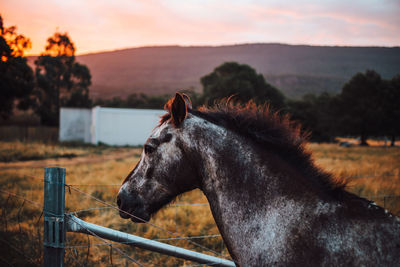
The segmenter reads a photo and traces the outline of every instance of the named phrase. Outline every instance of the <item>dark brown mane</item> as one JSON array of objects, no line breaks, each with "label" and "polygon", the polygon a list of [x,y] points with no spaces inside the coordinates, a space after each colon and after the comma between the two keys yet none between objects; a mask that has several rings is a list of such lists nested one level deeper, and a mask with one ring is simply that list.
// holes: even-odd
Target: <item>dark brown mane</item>
[{"label": "dark brown mane", "polygon": [[192,114],[199,116],[209,121],[219,125],[224,126],[242,135],[250,137],[254,141],[269,146],[267,147],[276,146],[280,148],[284,147],[288,148],[295,147],[303,148],[304,142],[308,139],[309,133],[301,131],[301,126],[300,124],[290,120],[288,115],[279,115],[279,113],[271,111],[268,105],[261,106],[256,104],[251,100],[245,104],[237,103],[227,100],[223,100],[210,108],[202,107],[197,111],[191,111]]},{"label": "dark brown mane", "polygon": [[[307,177],[308,177],[318,186],[330,195],[336,197],[341,196],[344,191],[345,183],[342,181],[337,181],[329,174],[316,167],[311,157],[311,153],[305,149],[305,144],[308,138],[309,134],[301,131],[301,125],[290,120],[288,115],[280,115],[276,112],[272,112],[268,106],[259,106],[251,101],[245,104],[237,103],[227,100],[222,100],[210,108],[202,107],[198,110],[187,109],[190,114],[197,116],[217,125],[222,126],[275,153],[294,166]],[[168,112],[161,118],[160,125],[171,118]],[[168,111],[168,103],[164,107]]]}]

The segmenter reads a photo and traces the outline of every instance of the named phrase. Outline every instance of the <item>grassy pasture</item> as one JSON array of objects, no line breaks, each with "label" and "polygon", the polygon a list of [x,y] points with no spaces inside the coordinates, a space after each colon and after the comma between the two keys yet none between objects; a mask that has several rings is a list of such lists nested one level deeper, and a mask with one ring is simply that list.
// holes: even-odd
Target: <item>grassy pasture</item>
[{"label": "grassy pasture", "polygon": [[[1,190],[15,193],[40,204],[43,204],[43,166],[61,166],[67,169],[66,183],[83,185],[98,184],[120,184],[140,158],[141,148],[127,148],[74,146],[36,143],[0,142],[0,159],[11,157],[7,154],[15,154],[13,162],[6,160],[0,163],[0,186]],[[333,144],[311,144],[306,147],[313,152],[313,157],[317,165],[339,178],[348,180],[348,190],[360,195],[372,197],[377,203],[400,215],[400,199],[392,196],[400,195],[400,148],[366,147],[354,147],[346,148]],[[41,238],[43,221],[41,214],[41,208],[19,198],[0,193],[1,216],[0,221],[0,262],[13,265],[40,265],[42,258],[42,242]],[[81,218],[87,221],[152,239],[165,239],[175,237],[170,234],[146,224],[135,224],[120,218],[117,211],[110,209],[103,209],[104,205],[92,199],[91,196],[114,205],[118,187],[85,187],[66,188],[66,212],[74,212]],[[208,205],[186,206],[176,206],[172,205],[165,208],[152,218],[151,223],[183,236],[192,236],[215,235],[219,233],[211,214]],[[66,266],[100,266],[123,265],[130,262],[116,251],[110,252],[110,246],[104,245],[102,240],[80,234],[67,233]],[[130,256],[146,266],[178,266],[194,263],[169,257],[120,244],[112,244],[124,251]],[[193,239],[196,243],[228,256],[227,252],[220,237],[213,237]],[[198,189],[185,194],[176,200],[173,204],[207,203],[206,199]],[[161,241],[205,253],[213,254],[183,240],[170,239]],[[42,160],[23,162],[20,161],[38,154]],[[62,157],[66,154],[75,154],[72,158]],[[92,208],[102,208],[97,210]],[[90,248],[86,247],[90,243]]]},{"label": "grassy pasture", "polygon": [[77,143],[63,143],[59,144],[55,143],[31,142],[11,141],[13,142],[0,141],[0,162],[13,162],[35,160],[40,160],[56,158],[70,158],[103,154],[107,154],[111,152],[116,152],[127,151],[127,148],[119,148],[101,145],[100,146],[84,145]]},{"label": "grassy pasture", "polygon": [[24,119],[24,122],[21,122],[22,125],[9,126],[3,125],[0,117],[0,140],[10,141],[14,141],[18,140],[26,142],[32,142],[37,141],[49,143],[50,142],[56,143],[58,140],[58,134],[59,132],[57,127],[37,126],[27,126],[23,124],[32,122],[32,118],[28,118]]}]

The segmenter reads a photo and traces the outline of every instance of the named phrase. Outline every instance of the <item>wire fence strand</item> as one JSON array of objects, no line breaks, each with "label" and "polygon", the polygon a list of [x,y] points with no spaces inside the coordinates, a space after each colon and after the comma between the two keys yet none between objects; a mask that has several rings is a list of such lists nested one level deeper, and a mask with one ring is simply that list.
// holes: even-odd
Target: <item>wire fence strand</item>
[{"label": "wire fence strand", "polygon": [[[362,175],[348,176],[344,176],[341,178],[346,179],[354,179],[373,178],[392,177],[400,177],[400,174],[384,174],[382,175]],[[66,186],[71,187],[119,187],[122,185],[120,184],[65,184]],[[28,175],[22,175],[24,176],[37,179],[44,180],[43,178],[36,177]]]},{"label": "wire fence strand", "polygon": [[12,196],[23,200],[29,203],[37,206],[43,209],[43,205],[42,205],[39,203],[26,198],[23,196],[18,195],[14,193],[4,190],[0,189],[0,192],[7,194]]},{"label": "wire fence strand", "polygon": [[[219,234],[214,234],[216,235],[211,235],[195,236],[191,236],[179,238],[159,238],[153,239],[151,240],[158,241],[169,241],[178,240],[197,239],[216,238],[221,237],[221,235]],[[95,246],[106,246],[111,244],[115,244],[112,242],[108,243],[101,243],[86,245],[79,245],[69,246],[65,246],[65,248],[85,248]],[[127,242],[121,241],[123,242],[117,242],[120,244],[125,244],[127,245],[134,244],[137,242],[131,241],[125,241]]]},{"label": "wire fence strand", "polygon": [[[136,260],[131,257],[125,252],[118,248],[114,246],[113,248],[112,243],[109,244],[109,245],[111,249],[113,249],[120,253],[122,255],[136,264],[141,267],[144,267],[144,265],[140,263]],[[105,243],[109,243],[106,240],[97,235],[89,229],[77,221],[72,217],[69,218],[73,220],[73,221],[79,225],[87,231],[93,236],[97,238]]]},{"label": "wire fence strand", "polygon": [[0,241],[1,241],[5,244],[11,248],[20,255],[24,257],[24,258],[28,260],[32,263],[37,266],[40,265],[37,262],[20,251],[20,249],[16,248],[16,247],[6,240],[0,237]]},{"label": "wire fence strand", "polygon": [[[69,191],[73,190],[90,198],[106,206],[104,207],[95,207],[67,212],[64,214],[74,214],[91,211],[104,210],[109,210],[113,209],[126,214],[175,237],[167,238],[157,238],[152,240],[159,241],[163,241],[184,240],[193,245],[204,250],[211,252],[221,257],[231,260],[230,258],[218,252],[192,241],[192,240],[210,238],[220,238],[221,234],[192,236],[183,236],[180,234],[172,232],[158,225],[151,223],[140,218],[100,199],[92,195],[78,189],[80,187],[109,187],[109,188],[122,186],[119,184],[65,184],[65,186]],[[144,266],[142,264],[128,255],[128,254],[114,245],[117,243],[108,242],[74,220],[78,224],[84,228],[96,238],[102,241],[102,243],[96,244],[69,246],[65,246],[65,249],[69,249],[68,257],[76,263],[85,267],[85,265],[76,260],[72,254],[74,250],[81,248],[88,248],[96,246],[106,246],[110,247],[110,260],[112,265],[112,251],[116,251],[121,255],[125,257],[139,266]],[[24,201],[23,202],[17,213],[19,221],[20,212],[24,213],[23,208],[24,204],[28,203],[37,207],[41,208],[43,213],[43,205],[33,200],[19,194],[0,189],[0,193],[4,194],[8,194],[8,198],[13,197]],[[384,175],[370,175],[348,176],[344,179],[359,179],[391,177],[400,177],[400,175],[390,174],[386,174]],[[170,204],[166,207],[186,207],[209,206],[209,203],[179,203],[175,204]],[[360,197],[371,199],[384,198],[400,198],[400,195],[387,194],[389,195],[361,195]],[[25,177],[46,182],[44,178],[24,174],[23,177]],[[1,238],[0,241],[8,244],[10,248],[18,252],[17,248],[5,240]],[[36,261],[23,255],[27,260],[36,265],[39,265]],[[204,266],[204,264],[196,264],[194,265],[183,265],[186,266]],[[117,244],[130,244],[133,242],[119,242]],[[8,265],[12,265],[4,259],[0,259],[3,262]],[[39,224],[42,213],[38,221]]]},{"label": "wire fence strand", "polygon": [[187,241],[187,242],[200,248],[206,250],[226,259],[227,257],[224,255],[220,253],[208,248],[189,239],[185,239],[179,234],[170,231],[162,227],[155,224],[149,222],[143,219],[123,210],[122,210],[115,206],[93,196],[87,193],[73,187],[70,189],[72,189],[95,200],[103,204],[113,208],[117,210],[143,222],[153,227],[163,231],[178,238],[180,238]]},{"label": "wire fence strand", "polygon": [[114,208],[111,207],[96,207],[92,208],[85,209],[73,211],[69,211],[65,214],[75,214],[83,212],[98,210],[107,210],[105,209],[109,210]]},{"label": "wire fence strand", "polygon": [[74,187],[119,187],[122,185],[120,184],[65,184],[65,186]]}]

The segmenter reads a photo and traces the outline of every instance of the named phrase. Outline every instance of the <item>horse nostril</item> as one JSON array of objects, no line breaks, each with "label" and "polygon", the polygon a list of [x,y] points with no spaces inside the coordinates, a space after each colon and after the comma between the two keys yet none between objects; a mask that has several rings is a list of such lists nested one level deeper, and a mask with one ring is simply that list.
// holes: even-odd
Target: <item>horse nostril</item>
[{"label": "horse nostril", "polygon": [[117,204],[119,208],[121,205],[121,200],[119,196],[117,198]]}]

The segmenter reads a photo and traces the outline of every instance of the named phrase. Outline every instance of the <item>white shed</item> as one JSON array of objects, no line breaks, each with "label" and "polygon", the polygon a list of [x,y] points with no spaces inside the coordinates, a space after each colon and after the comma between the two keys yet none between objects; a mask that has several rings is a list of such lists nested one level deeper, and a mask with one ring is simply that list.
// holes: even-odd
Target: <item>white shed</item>
[{"label": "white shed", "polygon": [[162,110],[136,109],[108,108],[95,107],[93,109],[61,108],[60,113],[60,126],[59,137],[60,141],[81,141],[94,144],[104,143],[104,144],[121,146],[126,145],[143,145],[153,129],[159,121],[160,116],[166,112]]},{"label": "white shed", "polygon": [[91,131],[92,113],[92,109],[76,108],[60,108],[60,117],[59,140],[62,141],[79,141],[87,143],[91,143]]}]

